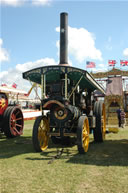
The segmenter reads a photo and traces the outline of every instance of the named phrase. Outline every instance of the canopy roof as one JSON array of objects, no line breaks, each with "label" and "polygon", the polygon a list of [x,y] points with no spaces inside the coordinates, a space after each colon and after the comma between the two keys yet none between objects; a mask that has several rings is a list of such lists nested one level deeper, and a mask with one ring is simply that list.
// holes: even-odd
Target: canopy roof
[{"label": "canopy roof", "polygon": [[79,85],[81,89],[85,89],[86,88],[91,91],[98,90],[100,90],[103,94],[104,92],[104,90],[95,80],[87,71],[77,68],[76,68],[69,66],[65,66],[55,65],[53,66],[46,66],[38,68],[33,69],[29,71],[23,73],[23,78],[29,80],[38,84],[41,84],[41,74],[46,75],[46,81],[47,83],[58,82],[60,81],[62,76],[64,77],[64,74],[67,73],[67,75],[68,79],[72,80],[76,85],[80,79]]}]

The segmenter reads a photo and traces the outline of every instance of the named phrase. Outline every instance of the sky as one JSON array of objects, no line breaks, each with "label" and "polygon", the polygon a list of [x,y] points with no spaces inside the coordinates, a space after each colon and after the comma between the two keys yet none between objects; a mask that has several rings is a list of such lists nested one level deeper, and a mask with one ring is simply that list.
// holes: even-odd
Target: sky
[{"label": "sky", "polygon": [[[26,90],[30,89],[30,82],[28,85],[28,81],[22,79],[22,73],[28,70],[46,65],[55,65],[59,64],[59,37],[60,15],[61,12],[68,12],[68,60],[71,65],[82,69],[95,72],[100,71],[106,71],[112,69],[108,65],[108,60],[116,60],[117,62],[115,67],[124,70],[128,70],[128,66],[124,67],[120,67],[120,60],[128,60],[128,0],[123,1],[119,0],[107,1],[101,0],[103,1],[92,0],[88,1],[68,0],[63,1],[59,0],[5,0],[0,0],[0,84],[5,83],[9,85],[16,83],[18,88]],[[86,69],[86,62],[88,61],[95,62],[97,68],[91,69]]]}]

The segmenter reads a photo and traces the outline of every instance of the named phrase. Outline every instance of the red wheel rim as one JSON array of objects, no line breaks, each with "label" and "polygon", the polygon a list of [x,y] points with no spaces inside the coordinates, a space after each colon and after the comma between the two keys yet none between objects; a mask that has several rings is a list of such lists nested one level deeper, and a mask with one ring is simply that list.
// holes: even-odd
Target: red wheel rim
[{"label": "red wheel rim", "polygon": [[10,116],[10,130],[12,135],[15,136],[19,136],[23,134],[23,115],[20,109],[16,108],[15,110],[14,108],[14,112],[13,110]]}]

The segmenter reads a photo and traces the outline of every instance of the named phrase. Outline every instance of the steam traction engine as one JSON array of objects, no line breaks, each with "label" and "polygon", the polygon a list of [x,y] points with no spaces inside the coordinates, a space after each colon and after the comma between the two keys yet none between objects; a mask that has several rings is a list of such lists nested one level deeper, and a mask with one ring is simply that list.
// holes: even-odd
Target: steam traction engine
[{"label": "steam traction engine", "polygon": [[8,94],[3,91],[1,91],[2,87],[0,90],[0,132],[4,132],[5,136],[9,138],[19,136],[23,133],[23,127],[24,123],[23,116],[21,109],[17,106],[9,106],[8,103]]},{"label": "steam traction engine", "polygon": [[37,118],[35,121],[33,129],[33,145],[36,152],[45,151],[48,146],[48,142],[50,137],[54,143],[60,143],[63,139],[66,143],[72,137],[76,138],[77,145],[79,153],[84,153],[88,151],[89,143],[89,134],[91,130],[93,130],[94,138],[95,142],[101,142],[105,139],[106,125],[105,107],[103,102],[99,101],[95,101],[92,97],[94,90],[99,90],[103,93],[105,92],[102,88],[93,78],[87,71],[69,66],[67,60],[67,13],[62,13],[61,16],[60,41],[60,64],[55,66],[46,66],[34,69],[23,73],[23,78],[39,84],[41,85],[42,90],[41,94],[42,98],[42,115],[44,110],[48,111],[46,115],[43,115]]}]

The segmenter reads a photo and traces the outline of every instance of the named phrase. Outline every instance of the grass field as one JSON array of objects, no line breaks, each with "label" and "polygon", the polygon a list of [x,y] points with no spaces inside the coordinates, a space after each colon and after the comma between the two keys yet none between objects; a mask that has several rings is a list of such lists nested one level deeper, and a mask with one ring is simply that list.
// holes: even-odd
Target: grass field
[{"label": "grass field", "polygon": [[119,133],[116,134],[110,133],[106,135],[106,139],[104,143],[98,144],[94,143],[92,135],[90,135],[91,141],[88,153],[84,155],[79,155],[77,150],[77,146],[69,147],[65,147],[60,159],[55,159],[50,165],[49,163],[54,157],[61,148],[50,143],[48,148],[45,153],[35,153],[33,149],[31,138],[32,132],[33,121],[25,121],[24,135],[19,138],[7,139],[2,135],[0,133],[0,192],[3,193],[127,193],[128,191],[128,127],[124,129],[120,129]]}]

